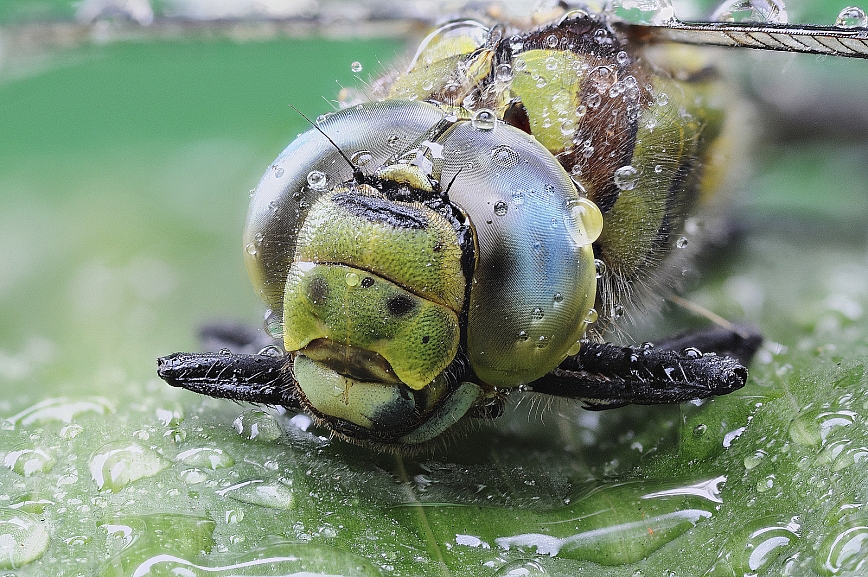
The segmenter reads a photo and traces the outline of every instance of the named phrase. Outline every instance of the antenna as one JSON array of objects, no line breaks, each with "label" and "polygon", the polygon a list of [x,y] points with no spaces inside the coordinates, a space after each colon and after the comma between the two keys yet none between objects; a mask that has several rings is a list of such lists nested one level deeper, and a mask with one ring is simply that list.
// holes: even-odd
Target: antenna
[{"label": "antenna", "polygon": [[343,151],[317,124],[313,122],[303,113],[292,104],[288,102],[288,106],[296,112],[327,140],[338,152],[342,158],[346,161],[353,171],[353,175],[354,181],[358,184],[364,183],[364,175],[359,167],[355,165],[347,155]]},{"label": "antenna", "polygon": [[449,190],[450,192],[452,186],[457,178],[463,170],[465,166],[462,166],[453,176],[449,183],[448,184],[445,190],[445,192],[448,197]]}]

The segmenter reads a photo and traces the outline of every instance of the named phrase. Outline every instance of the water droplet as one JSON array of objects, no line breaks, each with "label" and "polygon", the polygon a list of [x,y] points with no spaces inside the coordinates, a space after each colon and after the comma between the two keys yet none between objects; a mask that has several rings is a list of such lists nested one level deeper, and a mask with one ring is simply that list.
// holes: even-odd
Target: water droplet
[{"label": "water droplet", "polygon": [[500,567],[495,574],[495,577],[545,577],[549,574],[542,565],[535,561],[531,560],[516,560]]},{"label": "water droplet", "polygon": [[533,320],[538,321],[543,319],[545,315],[544,311],[539,307],[537,307],[533,309],[532,314],[532,318]]},{"label": "water droplet", "polygon": [[856,419],[856,414],[851,411],[808,410],[794,419],[789,428],[790,439],[803,446],[822,446],[831,432],[837,428],[852,425]]},{"label": "water droplet", "polygon": [[[518,534],[496,538],[494,543],[505,549],[520,548],[535,549],[537,555],[549,555],[601,563],[611,566],[638,562],[690,529],[702,520],[711,518],[721,501],[718,486],[726,478],[719,477],[690,484],[668,481],[621,483],[601,487],[579,499],[571,499],[570,504],[557,509],[557,519],[573,519],[570,523],[541,523],[546,532]],[[622,547],[611,547],[612,542],[628,544]]]},{"label": "water droplet", "polygon": [[662,92],[657,95],[656,100],[657,105],[663,107],[661,106],[666,106],[668,104],[669,100],[668,94],[664,92]]},{"label": "water droplet", "polygon": [[711,20],[719,22],[743,22],[774,23],[783,24],[788,22],[788,16],[783,2],[779,0],[725,0],[713,13]]},{"label": "water droplet", "polygon": [[0,508],[0,568],[7,569],[16,569],[37,559],[44,554],[50,544],[50,536],[43,522],[36,516],[26,512],[3,508]]},{"label": "water droplet", "polygon": [[[189,551],[193,547],[209,550],[214,521],[207,521],[213,525],[209,529],[183,526],[179,528],[141,526],[141,522],[129,524],[135,527],[105,526],[115,533],[129,531],[131,544],[135,542],[128,555],[121,558],[130,570],[122,573],[132,575],[160,575],[184,577],[219,577],[265,575],[321,576],[328,575],[365,576],[382,575],[388,563],[376,567],[366,559],[336,547],[308,542],[314,537],[305,531],[301,523],[293,524],[293,543],[273,538],[256,538],[256,547],[241,555],[220,553],[220,564],[198,564],[190,560],[203,557],[199,551]],[[242,509],[225,511],[223,518],[227,524],[247,523]],[[185,530],[201,537],[191,544],[185,544],[182,552],[177,552],[178,542],[187,540]],[[241,534],[226,539],[231,546],[247,542]],[[111,565],[109,571],[102,571],[98,574],[118,574],[117,565]],[[318,533],[327,539],[329,528],[324,528]],[[380,561],[392,558],[394,554],[387,552]],[[168,534],[161,539],[154,535],[155,529],[159,535]]]},{"label": "water droplet", "polygon": [[631,190],[635,188],[639,179],[638,169],[630,165],[626,165],[615,170],[614,175],[614,184],[621,190]]},{"label": "water droplet", "polygon": [[553,48],[557,47],[559,41],[556,35],[552,34],[548,36],[547,36],[545,40],[546,45],[550,48]]},{"label": "water droplet", "polygon": [[354,61],[351,65],[351,71],[355,73],[359,73],[363,70],[363,66],[360,62],[356,61]]},{"label": "water droplet", "polygon": [[602,45],[606,45],[611,44],[612,40],[606,30],[599,28],[593,33],[593,38],[595,42]]},{"label": "water droplet", "polygon": [[598,311],[594,308],[590,308],[587,312],[584,318],[584,322],[588,324],[592,324],[597,321],[598,317]]},{"label": "water droplet", "polygon": [[692,432],[694,437],[699,438],[705,435],[708,428],[706,424],[700,423],[694,427]]},{"label": "water droplet", "polygon": [[799,540],[800,523],[798,517],[771,516],[749,521],[745,527],[738,529],[729,539],[713,565],[705,574],[708,577],[740,575],[748,576],[762,574],[781,555]]},{"label": "water droplet", "polygon": [[4,462],[5,466],[22,476],[28,477],[50,471],[56,461],[54,457],[47,452],[41,449],[22,449],[9,452],[6,456]]},{"label": "water droplet", "polygon": [[17,496],[9,501],[8,506],[11,509],[18,510],[30,513],[41,514],[47,506],[56,504],[55,502],[41,497],[35,493],[25,493]]},{"label": "water droplet", "polygon": [[267,482],[260,480],[250,480],[233,485],[217,492],[221,496],[226,496],[238,501],[270,508],[283,509],[290,509],[294,502],[294,494],[292,488],[282,482]]},{"label": "water droplet", "polygon": [[393,147],[397,146],[400,142],[401,141],[400,137],[396,134],[392,134],[387,137],[386,142],[388,146]]},{"label": "water droplet", "polygon": [[[596,66],[587,74],[587,83],[595,92],[597,96],[608,93],[609,89],[618,79],[613,67],[607,66]],[[595,105],[589,104],[588,107],[595,108]]]},{"label": "water droplet", "polygon": [[599,259],[595,259],[594,262],[596,274],[596,278],[599,279],[605,275],[607,271],[607,265],[603,260]]},{"label": "water droplet", "polygon": [[758,450],[751,455],[744,458],[744,465],[746,470],[751,470],[760,464],[767,455],[766,451]]},{"label": "water droplet", "polygon": [[617,303],[612,306],[610,313],[611,318],[617,320],[624,316],[625,312],[625,307],[618,303]]},{"label": "water droplet", "polygon": [[843,28],[864,28],[868,27],[868,16],[865,11],[859,7],[853,6],[849,6],[841,10],[836,19],[835,26]]},{"label": "water droplet", "polygon": [[511,64],[502,64],[497,66],[495,70],[495,77],[496,81],[501,82],[510,82],[513,78],[513,72]]},{"label": "water droplet", "polygon": [[278,358],[283,357],[285,353],[281,348],[273,344],[269,344],[264,347],[257,352],[258,355],[261,355]]},{"label": "water droplet", "polygon": [[455,544],[470,547],[486,549],[491,549],[490,545],[477,536],[464,534],[456,534],[455,539]]},{"label": "water droplet", "polygon": [[328,179],[326,174],[317,170],[313,170],[308,173],[307,178],[308,185],[314,190],[325,190],[328,185]]},{"label": "water droplet", "polygon": [[354,272],[350,272],[345,274],[345,281],[347,286],[354,287],[358,286],[360,284],[361,280],[358,274]]},{"label": "water droplet", "polygon": [[118,492],[126,485],[141,478],[152,477],[170,466],[170,462],[152,450],[143,447],[135,443],[128,443],[118,442],[105,445],[94,454],[89,465],[91,475],[100,490],[109,489],[113,492]]},{"label": "water droplet", "polygon": [[495,215],[499,216],[503,216],[507,214],[508,210],[508,204],[503,201],[497,201],[494,205],[493,210]]},{"label": "water droplet", "polygon": [[553,301],[555,304],[560,303],[563,301],[563,296],[560,292],[556,292],[553,296]]},{"label": "water droplet", "polygon": [[18,427],[27,427],[31,425],[41,425],[53,422],[71,423],[76,417],[84,413],[91,412],[102,415],[114,412],[114,407],[108,400],[100,397],[92,397],[76,400],[63,397],[46,399],[10,417],[4,421],[10,429]]},{"label": "water droplet", "polygon": [[186,469],[180,472],[179,476],[183,482],[189,485],[193,485],[202,483],[208,480],[207,472],[197,468],[192,468],[190,469]]},{"label": "water droplet", "polygon": [[851,446],[848,441],[845,447],[841,452],[837,454],[832,462],[831,467],[832,471],[840,471],[852,465],[864,463],[868,460],[868,447],[864,446]]},{"label": "water droplet", "polygon": [[676,21],[674,8],[672,4],[671,0],[614,0],[611,4],[611,9],[616,16],[626,21],[637,24],[665,25],[670,24]]},{"label": "water droplet", "polygon": [[70,440],[74,438],[80,434],[84,430],[82,426],[74,423],[72,423],[61,428],[59,432],[59,437],[65,440]]},{"label": "water droplet", "polygon": [[541,349],[542,349],[546,348],[549,344],[550,340],[547,336],[543,335],[542,335],[540,336],[539,336],[535,344],[536,348]]},{"label": "water droplet", "polygon": [[829,576],[844,574],[852,575],[863,574],[868,566],[868,517],[858,514],[855,518],[845,523],[840,523],[834,526],[818,549],[815,559],[815,569],[818,574]]},{"label": "water droplet", "polygon": [[63,540],[64,544],[68,546],[75,547],[80,547],[87,544],[91,542],[92,538],[86,535],[73,535],[75,536],[68,537]]},{"label": "water droplet", "polygon": [[[726,433],[723,437],[723,446],[728,449],[733,442],[744,434],[745,427],[740,427]],[[702,353],[699,354],[702,355]]]},{"label": "water droplet", "polygon": [[472,126],[478,130],[489,131],[494,129],[496,125],[497,119],[496,113],[489,109],[481,109],[476,111],[472,117],[471,122]]},{"label": "water droplet", "polygon": [[520,330],[518,334],[518,340],[521,342],[526,342],[529,338],[529,336],[527,332],[523,330]]},{"label": "water droplet", "polygon": [[351,161],[354,165],[358,167],[362,167],[368,164],[373,160],[373,156],[371,152],[367,150],[362,150],[355,153],[351,156]]},{"label": "water droplet", "polygon": [[497,165],[506,168],[512,168],[518,165],[519,161],[519,154],[508,145],[499,145],[492,148],[491,155],[492,161]]},{"label": "water droplet", "polygon": [[189,466],[194,467],[216,470],[216,469],[232,467],[234,464],[232,457],[219,448],[200,447],[186,450],[178,454],[177,460],[182,463]]},{"label": "water droplet", "polygon": [[256,256],[258,252],[255,244],[253,243],[248,243],[245,247],[245,251],[248,255],[252,256]]},{"label": "water droplet", "polygon": [[264,319],[264,324],[266,332],[273,338],[278,339],[282,339],[283,335],[283,325],[282,314],[279,310],[268,309],[265,314]]},{"label": "water droplet", "polygon": [[[114,575],[120,573],[126,575],[181,575],[188,576],[215,575],[207,571],[198,572],[168,570],[163,573],[163,566],[153,567],[154,561],[145,558],[151,553],[159,556],[155,559],[180,561],[179,555],[194,558],[204,551],[210,550],[213,544],[214,521],[199,516],[175,514],[156,514],[126,515],[109,516],[97,524],[108,537],[108,550],[116,554],[94,574],[103,575]],[[138,504],[138,498],[132,499]]]},{"label": "water droplet", "polygon": [[689,243],[689,241],[686,237],[682,236],[675,240],[675,246],[678,248],[682,248],[686,247]]},{"label": "water droplet", "polygon": [[764,477],[756,482],[756,491],[759,493],[763,493],[768,491],[774,487],[775,479],[775,474],[769,474]]},{"label": "water droplet", "polygon": [[276,419],[270,414],[261,410],[256,409],[252,409],[244,412],[236,418],[233,424],[237,432],[247,439],[265,442],[271,442],[279,438],[284,433]]},{"label": "water droplet", "polygon": [[568,212],[564,219],[567,230],[574,241],[579,246],[587,246],[596,241],[602,233],[604,223],[602,213],[595,203],[585,197],[580,197],[574,201],[569,201]]}]

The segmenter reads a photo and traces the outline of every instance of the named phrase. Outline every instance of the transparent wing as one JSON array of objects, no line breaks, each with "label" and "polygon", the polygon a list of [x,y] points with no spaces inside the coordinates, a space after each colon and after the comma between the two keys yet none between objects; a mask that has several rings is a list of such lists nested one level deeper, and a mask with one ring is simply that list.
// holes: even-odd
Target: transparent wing
[{"label": "transparent wing", "polygon": [[614,24],[639,42],[673,42],[685,44],[749,48],[801,53],[861,58],[868,58],[868,28],[846,28],[800,25],[743,23],[699,22],[676,22],[665,26],[656,26],[619,23]]}]

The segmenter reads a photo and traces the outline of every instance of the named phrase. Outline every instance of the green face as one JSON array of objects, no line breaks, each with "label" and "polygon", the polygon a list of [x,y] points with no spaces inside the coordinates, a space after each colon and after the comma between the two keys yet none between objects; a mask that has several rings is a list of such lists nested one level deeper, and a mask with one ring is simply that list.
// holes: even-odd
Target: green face
[{"label": "green face", "polygon": [[462,269],[462,254],[454,227],[441,215],[420,203],[391,201],[370,184],[340,186],[316,200],[298,234],[296,252],[287,276],[283,304],[285,350],[296,353],[293,368],[303,400],[314,414],[346,431],[362,431],[380,438],[399,439],[415,429],[450,392],[449,378],[443,374],[458,352],[461,333],[459,317],[463,303],[466,283]]}]

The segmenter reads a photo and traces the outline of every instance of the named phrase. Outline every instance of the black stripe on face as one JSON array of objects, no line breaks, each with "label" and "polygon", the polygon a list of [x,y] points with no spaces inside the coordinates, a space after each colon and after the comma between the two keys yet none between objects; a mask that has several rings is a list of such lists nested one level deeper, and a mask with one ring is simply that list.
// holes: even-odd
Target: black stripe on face
[{"label": "black stripe on face", "polygon": [[332,201],[335,205],[354,215],[375,223],[384,223],[396,228],[423,230],[429,226],[428,218],[416,208],[377,197],[360,195],[356,193],[347,192],[333,194]]}]

